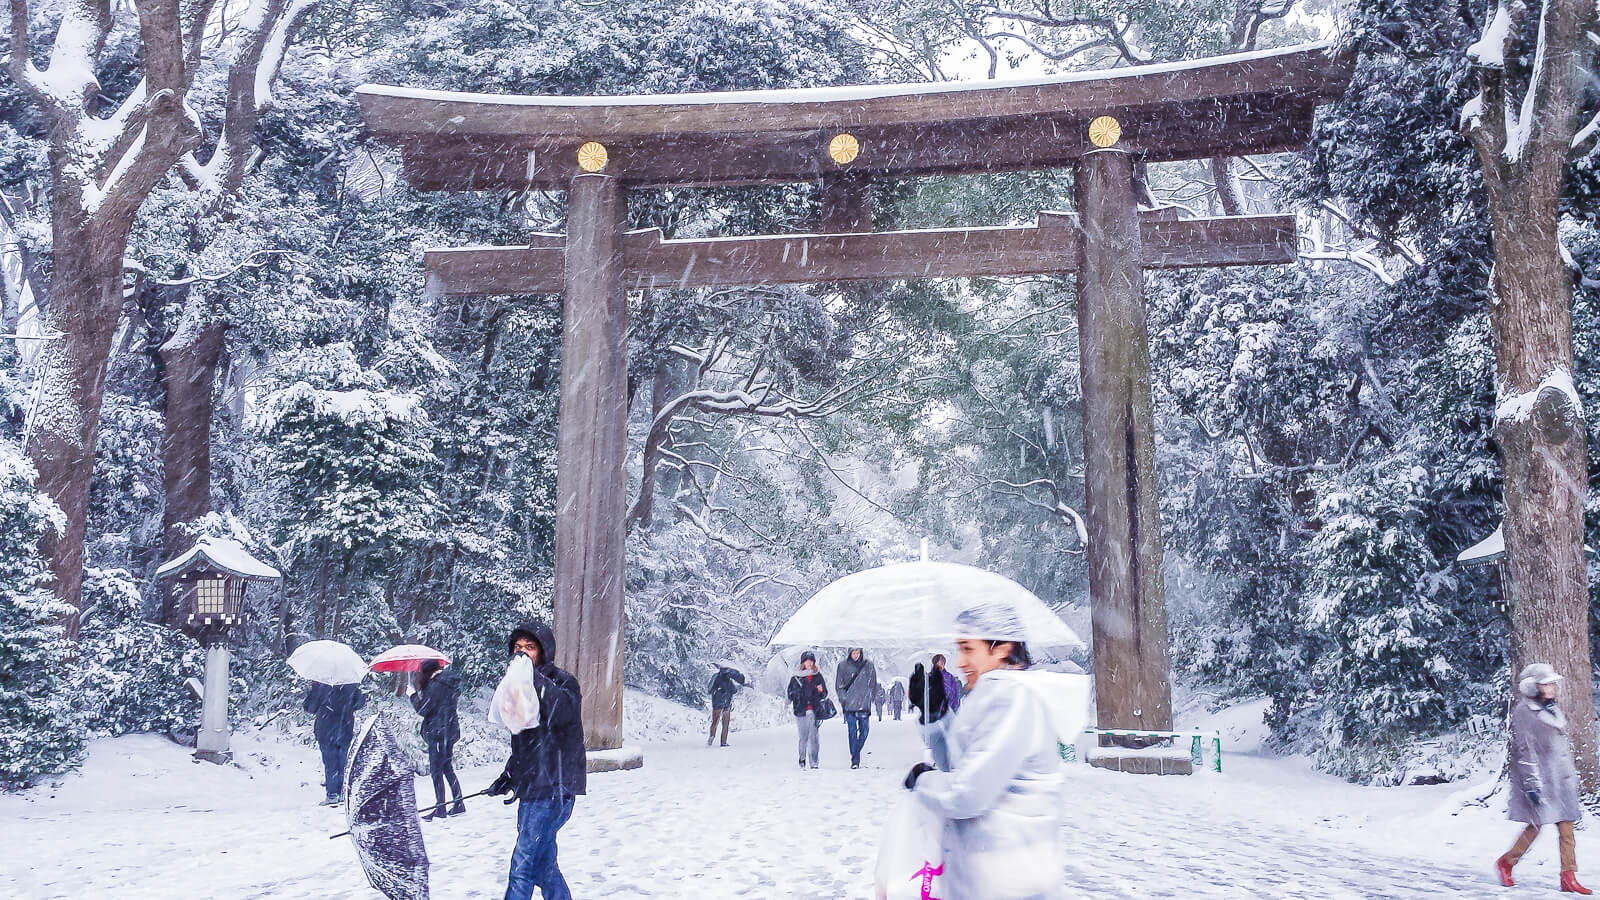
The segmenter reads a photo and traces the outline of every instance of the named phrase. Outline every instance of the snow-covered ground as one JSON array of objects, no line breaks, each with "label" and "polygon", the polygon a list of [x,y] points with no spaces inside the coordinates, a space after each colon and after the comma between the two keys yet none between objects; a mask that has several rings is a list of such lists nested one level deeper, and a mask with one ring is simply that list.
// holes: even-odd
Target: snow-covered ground
[{"label": "snow-covered ground", "polygon": [[[1070,765],[1064,811],[1071,897],[1522,897],[1552,894],[1558,877],[1553,834],[1545,837],[1518,869],[1519,887],[1508,891],[1493,881],[1491,862],[1517,830],[1495,809],[1458,807],[1464,786],[1362,788],[1311,773],[1304,762],[1255,754],[1259,708],[1242,707],[1189,724],[1223,728],[1229,740],[1223,771],[1181,778],[1123,775]],[[367,900],[378,896],[367,887],[347,840],[327,838],[344,827],[338,810],[317,807],[319,768],[313,748],[247,734],[237,738],[238,763],[224,767],[192,762],[187,751],[157,736],[134,736],[96,743],[83,771],[24,795],[0,797],[0,897],[70,897]],[[867,898],[880,824],[920,746],[911,722],[874,722],[864,770],[849,771],[842,725],[824,725],[822,770],[797,769],[792,725],[735,733],[730,749],[706,748],[697,726],[683,737],[644,743],[645,768],[595,776],[561,837],[561,863],[576,896],[583,898]],[[500,898],[514,834],[514,809],[493,799],[468,801],[468,815],[425,824],[435,898]],[[654,718],[651,733],[685,733],[701,713],[646,698],[627,707]],[[482,766],[461,773],[469,791],[486,785],[498,767]],[[1589,833],[1579,832],[1579,863],[1586,859]],[[426,781],[418,780],[418,797],[432,796]]]}]

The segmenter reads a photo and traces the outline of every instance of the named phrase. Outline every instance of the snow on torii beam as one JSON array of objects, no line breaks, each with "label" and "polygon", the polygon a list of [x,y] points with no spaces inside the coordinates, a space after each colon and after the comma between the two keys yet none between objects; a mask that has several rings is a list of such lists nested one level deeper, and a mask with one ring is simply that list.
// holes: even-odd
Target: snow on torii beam
[{"label": "snow on torii beam", "polygon": [[[1036,226],[674,240],[663,240],[659,228],[627,233],[622,244],[625,289],[674,289],[851,281],[1067,274],[1076,270],[1080,239],[1075,215],[1042,212]],[[1296,230],[1293,216],[1275,215],[1184,220],[1148,214],[1141,217],[1142,267],[1151,268],[1284,264],[1296,259]],[[438,295],[513,295],[559,293],[564,289],[566,236],[537,234],[524,247],[475,247],[428,250],[424,257],[429,292]]]},{"label": "snow on torii beam", "polygon": [[[1123,127],[1120,147],[1149,162],[1296,150],[1309,140],[1316,105],[1341,95],[1354,60],[1316,44],[1163,65],[1074,73],[1030,79],[667,95],[588,97],[485,95],[364,84],[357,92],[368,131],[400,149],[407,179],[421,190],[564,189],[579,170],[579,147],[593,141],[607,148],[605,172],[631,186],[706,186],[812,181],[840,172],[885,177],[1033,170],[1071,165],[1094,148],[1086,136],[1088,122],[1104,114],[1115,117]],[[846,162],[835,162],[826,148],[842,132],[854,137],[860,152]]]}]

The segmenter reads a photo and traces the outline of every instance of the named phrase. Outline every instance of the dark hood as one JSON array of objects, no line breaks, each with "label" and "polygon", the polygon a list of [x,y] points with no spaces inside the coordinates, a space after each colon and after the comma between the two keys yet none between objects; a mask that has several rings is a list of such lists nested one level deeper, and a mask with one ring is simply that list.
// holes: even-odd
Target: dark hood
[{"label": "dark hood", "polygon": [[542,623],[529,623],[515,628],[509,635],[507,645],[508,657],[515,654],[514,646],[519,637],[525,637],[533,640],[538,644],[541,650],[542,665],[554,665],[555,643],[553,633],[550,627]]},{"label": "dark hood", "polygon": [[454,688],[459,684],[460,676],[453,666],[448,666],[434,672],[429,678],[429,684],[437,683],[449,688]]}]

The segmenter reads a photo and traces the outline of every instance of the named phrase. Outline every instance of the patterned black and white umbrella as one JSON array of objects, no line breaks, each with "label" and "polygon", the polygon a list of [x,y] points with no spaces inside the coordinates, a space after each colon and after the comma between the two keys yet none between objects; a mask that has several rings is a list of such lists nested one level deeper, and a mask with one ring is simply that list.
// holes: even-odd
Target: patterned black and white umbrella
[{"label": "patterned black and white umbrella", "polygon": [[345,807],[350,837],[371,885],[390,900],[429,900],[429,866],[417,811],[413,769],[390,730],[377,714],[363,724],[349,752],[345,782]]}]

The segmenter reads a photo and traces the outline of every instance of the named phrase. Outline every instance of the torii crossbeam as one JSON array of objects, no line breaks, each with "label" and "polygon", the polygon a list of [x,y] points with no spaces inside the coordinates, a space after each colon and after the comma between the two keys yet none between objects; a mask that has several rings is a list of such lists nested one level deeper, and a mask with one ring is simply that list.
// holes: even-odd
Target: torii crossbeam
[{"label": "torii crossbeam", "polygon": [[[400,150],[408,179],[423,190],[566,189],[570,195],[567,235],[533,235],[525,246],[428,251],[424,262],[430,289],[443,294],[564,294],[564,317],[557,504],[555,596],[559,654],[585,687],[585,729],[590,748],[615,748],[621,741],[626,391],[626,290],[637,289],[1076,273],[1086,461],[1086,512],[1098,723],[1103,728],[1166,731],[1172,728],[1168,650],[1143,283],[1143,269],[1290,263],[1295,257],[1296,228],[1290,215],[1184,220],[1138,210],[1136,163],[1295,150],[1309,141],[1316,105],[1342,95],[1353,61],[1322,44],[1180,63],[1010,81],[621,97],[547,97],[462,94],[369,85],[357,90],[368,129]],[[873,233],[869,190],[872,178],[1029,170],[1075,167],[1076,214],[1042,212],[1034,226]],[[823,186],[823,234],[665,241],[658,230],[626,232],[625,192],[628,187],[744,185],[818,180]],[[1174,763],[1114,755],[1101,760],[1124,770],[1171,771]]]}]

